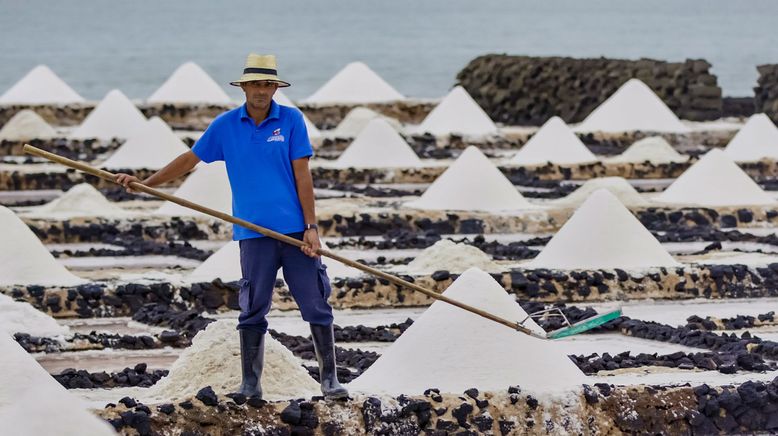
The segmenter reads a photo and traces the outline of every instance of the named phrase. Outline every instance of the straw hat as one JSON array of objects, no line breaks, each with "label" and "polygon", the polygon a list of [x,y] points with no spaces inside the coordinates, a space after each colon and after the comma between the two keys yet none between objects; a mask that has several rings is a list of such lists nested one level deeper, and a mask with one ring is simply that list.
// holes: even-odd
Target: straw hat
[{"label": "straw hat", "polygon": [[259,81],[272,81],[278,83],[280,87],[289,87],[291,84],[278,78],[277,73],[277,67],[275,55],[259,55],[252,53],[247,56],[242,76],[238,80],[230,82],[231,85],[239,87],[242,82]]}]

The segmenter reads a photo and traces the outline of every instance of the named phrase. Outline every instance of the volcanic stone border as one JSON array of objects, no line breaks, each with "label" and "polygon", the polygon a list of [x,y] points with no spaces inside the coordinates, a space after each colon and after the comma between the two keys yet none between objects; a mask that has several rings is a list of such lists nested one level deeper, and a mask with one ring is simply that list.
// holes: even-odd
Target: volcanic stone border
[{"label": "volcanic stone border", "polygon": [[438,102],[429,100],[407,100],[401,101],[382,103],[325,105],[315,104],[298,103],[298,106],[313,123],[320,129],[333,129],[341,122],[350,111],[357,107],[366,107],[377,112],[396,119],[403,123],[420,124],[423,120],[432,110],[436,106]]},{"label": "volcanic stone border", "polygon": [[115,139],[107,142],[94,139],[81,140],[65,138],[44,139],[34,139],[27,141],[22,141],[0,140],[0,156],[24,156],[23,147],[26,143],[47,151],[72,159],[87,161],[93,161],[102,155],[116,150],[122,144]]},{"label": "volcanic stone border", "polygon": [[[30,168],[16,169],[9,165],[4,170],[0,170],[0,191],[15,191],[32,190],[55,189],[66,190],[77,184],[84,183],[89,183],[99,189],[115,188],[117,184],[72,169],[63,167],[63,171],[57,172],[34,171]],[[147,177],[156,171],[141,169],[128,171],[132,174],[142,179]],[[187,177],[184,175],[164,186],[165,187],[178,187]],[[113,170],[113,172],[121,172],[122,170]]]}]

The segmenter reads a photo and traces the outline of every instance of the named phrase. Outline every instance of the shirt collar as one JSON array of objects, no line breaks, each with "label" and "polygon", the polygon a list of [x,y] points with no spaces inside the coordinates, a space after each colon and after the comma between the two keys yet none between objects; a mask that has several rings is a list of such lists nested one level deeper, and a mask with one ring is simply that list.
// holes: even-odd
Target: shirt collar
[{"label": "shirt collar", "polygon": [[[271,100],[271,105],[266,120],[273,119],[280,119],[280,106],[275,100]],[[247,110],[247,105],[245,102],[240,109],[240,117],[242,120],[245,119],[252,120]]]}]

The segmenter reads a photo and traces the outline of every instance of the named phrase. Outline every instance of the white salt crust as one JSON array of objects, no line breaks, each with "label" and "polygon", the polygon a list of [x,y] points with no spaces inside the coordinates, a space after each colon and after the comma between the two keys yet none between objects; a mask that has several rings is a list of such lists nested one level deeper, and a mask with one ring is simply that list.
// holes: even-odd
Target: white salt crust
[{"label": "white salt crust", "polygon": [[559,164],[578,164],[596,162],[597,158],[582,142],[560,117],[554,116],[545,123],[529,140],[510,161],[511,164],[522,165],[544,165],[548,163]]},{"label": "white salt crust", "polygon": [[325,104],[335,104],[339,103],[356,104],[387,102],[403,100],[404,96],[397,91],[375,72],[362,62],[352,62],[347,65],[315,92],[304,100],[306,103]]},{"label": "white salt crust", "polygon": [[13,85],[0,96],[0,104],[6,105],[15,104],[62,104],[79,103],[84,102],[83,98],[58,76],[47,65],[38,65],[31,70],[23,77]]},{"label": "white salt crust", "polygon": [[71,132],[70,137],[78,139],[88,139],[95,138],[103,140],[110,140],[114,138],[126,139],[144,128],[147,122],[146,118],[140,111],[121,91],[115,89],[108,92],[105,96],[78,127]]},{"label": "white salt crust", "polygon": [[455,86],[444,98],[427,116],[417,128],[418,133],[429,133],[440,136],[451,134],[459,134],[478,137],[496,134],[498,130],[496,126],[486,113],[461,86]]}]

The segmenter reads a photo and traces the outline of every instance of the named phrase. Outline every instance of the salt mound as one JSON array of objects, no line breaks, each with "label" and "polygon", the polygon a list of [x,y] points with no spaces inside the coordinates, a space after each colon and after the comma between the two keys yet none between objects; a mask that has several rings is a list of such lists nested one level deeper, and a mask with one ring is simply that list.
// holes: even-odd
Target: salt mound
[{"label": "salt mound", "polygon": [[326,104],[346,103],[353,104],[396,101],[405,99],[402,95],[365,64],[361,62],[353,62],[347,65],[313,94],[305,99],[305,103]]},{"label": "salt mound", "polygon": [[417,167],[423,165],[414,151],[391,125],[381,118],[373,118],[335,162],[337,167],[376,168]]},{"label": "salt mound", "polygon": [[33,139],[50,139],[57,136],[55,131],[45,120],[32,110],[25,109],[16,113],[0,130],[0,140],[23,141],[27,141]]},{"label": "salt mound", "polygon": [[168,79],[146,100],[150,103],[194,103],[227,104],[231,103],[231,99],[226,93],[200,66],[193,62],[186,62],[178,67]]},{"label": "salt mound", "polygon": [[116,435],[110,425],[90,412],[87,405],[77,397],[70,394],[9,336],[0,332],[0,353],[3,357],[0,361],[0,383],[3,387],[0,391],[0,420],[4,434],[19,436],[57,435]]},{"label": "salt mound", "polygon": [[491,163],[477,147],[469,146],[449,168],[431,184],[419,199],[405,204],[405,206],[421,209],[444,210],[488,211],[493,212],[533,208],[534,206],[526,200],[496,166]]},{"label": "salt mound", "polygon": [[732,159],[739,162],[757,161],[763,158],[778,159],[778,129],[766,114],[761,113],[751,116],[747,122],[737,133],[723,151]]},{"label": "salt mound", "polygon": [[[217,161],[212,163],[198,165],[194,170],[174,193],[173,195],[225,213],[232,213],[232,196],[230,184],[227,174],[226,167],[223,161]],[[154,212],[161,215],[176,216],[207,216],[192,209],[167,201]]]},{"label": "salt mound", "polygon": [[[317,139],[322,137],[320,130],[310,120],[303,112],[303,118],[308,134],[309,139]],[[298,107],[279,89],[275,92],[274,96],[274,100],[281,105],[296,108]]]},{"label": "salt mound", "polygon": [[629,206],[644,206],[650,204],[647,200],[643,198],[627,180],[621,177],[605,177],[587,180],[580,188],[563,198],[551,201],[550,203],[568,207],[572,206],[576,207],[584,203],[589,196],[594,192],[600,189],[608,190],[612,194],[623,204]]},{"label": "salt mound", "polygon": [[612,95],[590,113],[575,130],[583,132],[620,132],[637,131],[685,133],[690,131],[653,91],[644,83],[637,79],[630,79],[624,84]]},{"label": "salt mound", "polygon": [[431,273],[440,270],[446,270],[453,273],[460,273],[472,267],[491,272],[497,273],[501,272],[505,269],[496,264],[492,261],[491,257],[476,247],[463,243],[456,243],[450,240],[444,239],[425,249],[412,261],[407,266],[407,270],[418,274]]},{"label": "salt mound", "polygon": [[522,165],[543,165],[549,162],[555,164],[575,164],[588,163],[597,161],[596,157],[573,132],[561,118],[554,116],[543,125],[518,152],[511,160],[511,163]]},{"label": "salt mound", "polygon": [[638,163],[649,162],[653,164],[677,163],[686,162],[688,157],[677,152],[665,139],[660,136],[651,136],[637,141],[631,145],[620,155],[607,159],[606,162],[621,163]]},{"label": "salt mound", "polygon": [[38,65],[30,71],[3,94],[0,97],[0,104],[61,104],[80,103],[85,100],[60,78],[48,67],[44,65]]},{"label": "salt mound", "polygon": [[0,296],[0,335],[13,335],[16,333],[26,333],[34,336],[47,337],[54,337],[69,334],[69,328],[58,324],[55,319],[35,308],[27,302],[15,301],[11,298],[1,293]]},{"label": "salt mound", "polygon": [[497,134],[497,127],[485,112],[473,99],[462,86],[456,86],[427,116],[418,128],[419,133],[427,132],[436,135],[460,134],[474,136],[481,136]]},{"label": "salt mound", "polygon": [[601,189],[592,193],[553,237],[537,257],[527,264],[527,268],[573,269],[583,269],[587,270],[620,268],[631,269],[641,269],[653,267],[673,267],[680,266],[630,211],[620,203],[618,199],[606,189]]},{"label": "salt mound", "polygon": [[376,118],[382,118],[392,126],[396,130],[400,129],[401,125],[396,119],[385,116],[365,107],[360,106],[349,111],[348,113],[333,131],[333,136],[340,138],[352,138],[359,134],[368,124],[371,121]]},{"label": "salt mound", "polygon": [[[567,356],[560,344],[531,337],[446,303],[436,301],[424,312],[403,335],[398,338],[371,367],[349,385],[351,391],[369,394],[384,393],[392,395],[403,394],[421,394],[430,387],[437,387],[443,392],[460,394],[465,390],[474,387],[482,391],[502,390],[511,385],[520,385],[523,390],[545,393],[562,392],[579,388],[586,378]],[[442,294],[509,320],[523,321],[528,315],[512,297],[488,274],[476,268],[470,268]],[[531,319],[525,325],[538,332],[543,332]]]},{"label": "salt mound", "polygon": [[736,206],[772,204],[776,201],[769,195],[755,182],[722,151],[718,149],[713,149],[707,153],[689,168],[655,199],[665,203],[707,206]]},{"label": "salt mound", "polygon": [[[193,396],[203,387],[210,385],[217,394],[222,395],[235,391],[241,383],[241,374],[239,333],[236,329],[237,320],[223,319],[210,324],[193,338],[192,345],[183,352],[170,368],[169,375],[151,387],[151,395],[173,401]],[[320,395],[319,384],[311,378],[299,359],[267,333],[265,339],[265,362],[261,382],[264,400],[283,400]]]},{"label": "salt mound", "polygon": [[74,275],[56,260],[40,241],[36,235],[8,208],[0,206],[0,226],[3,230],[0,234],[0,263],[0,285],[16,285],[75,286],[86,282]]},{"label": "salt mound", "polygon": [[50,202],[35,209],[31,214],[35,216],[61,217],[90,216],[125,216],[131,214],[119,206],[110,201],[91,185],[87,183],[82,183],[74,186],[62,195]]},{"label": "salt mound", "polygon": [[128,138],[137,132],[143,129],[147,121],[144,115],[138,109],[121,91],[114,89],[107,93],[103,99],[78,127],[71,133],[71,137],[79,139],[96,138],[106,140],[117,138]]},{"label": "salt mound", "polygon": [[134,133],[102,164],[102,168],[113,169],[160,169],[182,154],[191,150],[173,131],[165,121],[156,116],[145,122],[141,129]]}]

